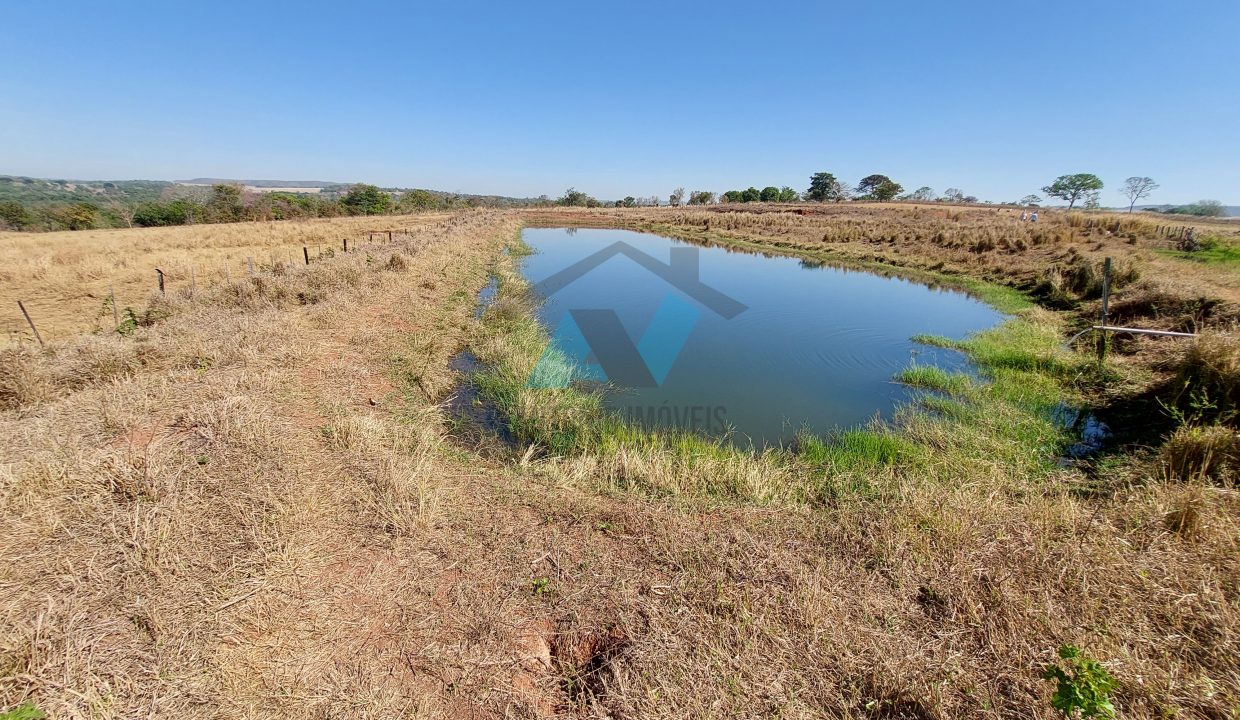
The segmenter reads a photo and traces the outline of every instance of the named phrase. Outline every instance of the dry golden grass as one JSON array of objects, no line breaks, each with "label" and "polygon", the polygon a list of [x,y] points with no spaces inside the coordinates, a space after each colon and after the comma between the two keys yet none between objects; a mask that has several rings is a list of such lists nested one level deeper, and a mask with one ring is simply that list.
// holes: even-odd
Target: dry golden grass
[{"label": "dry golden grass", "polygon": [[[1074,642],[1102,661],[1121,683],[1116,702],[1124,717],[1226,718],[1239,708],[1240,498],[1230,489],[1172,480],[1152,472],[1128,486],[1098,489],[1081,469],[1066,469],[1033,485],[1015,483],[999,460],[968,468],[951,484],[875,471],[870,489],[813,509],[778,497],[769,508],[690,497],[674,503],[604,487],[588,462],[481,455],[454,441],[439,403],[454,384],[448,358],[479,333],[472,298],[520,222],[514,213],[471,213],[426,221],[391,246],[328,259],[154,303],[159,319],[128,337],[83,336],[6,350],[0,383],[0,710],[29,699],[57,718],[213,717],[688,717],[1051,718],[1049,685],[1037,675],[1061,642]],[[640,458],[615,458],[625,472],[641,472]]]},{"label": "dry golden grass", "polygon": [[0,232],[0,329],[7,335],[32,336],[15,302],[23,299],[45,340],[111,325],[111,312],[103,307],[112,285],[119,307],[143,308],[157,289],[156,267],[166,272],[168,288],[181,289],[191,286],[191,271],[201,289],[247,275],[249,257],[258,269],[277,263],[303,264],[303,247],[308,247],[312,257],[328,250],[340,250],[344,239],[364,242],[367,231],[400,230],[441,219],[440,215],[358,217],[260,223],[215,224],[161,228],[39,233]]}]

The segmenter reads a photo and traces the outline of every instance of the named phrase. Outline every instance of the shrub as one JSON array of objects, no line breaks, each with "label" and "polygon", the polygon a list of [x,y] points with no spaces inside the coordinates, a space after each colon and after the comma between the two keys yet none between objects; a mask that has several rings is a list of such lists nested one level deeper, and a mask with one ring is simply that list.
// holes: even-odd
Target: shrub
[{"label": "shrub", "polygon": [[1185,420],[1204,422],[1216,422],[1232,426],[1240,415],[1240,339],[1231,332],[1207,332],[1199,335],[1185,350],[1179,362],[1175,379],[1172,384],[1175,393],[1170,400],[1170,408]]},{"label": "shrub", "polygon": [[1218,425],[1206,426],[1182,426],[1173,433],[1162,447],[1161,457],[1171,479],[1183,481],[1207,481],[1222,485],[1234,484],[1236,475],[1240,467],[1240,434],[1230,428]]}]

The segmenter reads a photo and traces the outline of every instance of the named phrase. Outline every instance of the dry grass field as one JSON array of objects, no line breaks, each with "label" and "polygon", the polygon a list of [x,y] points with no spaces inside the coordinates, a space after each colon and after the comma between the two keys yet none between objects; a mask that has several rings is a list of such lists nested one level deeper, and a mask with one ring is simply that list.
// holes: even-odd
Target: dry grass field
[{"label": "dry grass field", "polygon": [[252,258],[256,269],[270,268],[274,263],[303,264],[303,246],[313,255],[342,248],[342,240],[364,241],[368,230],[397,230],[438,219],[432,215],[373,218],[357,217],[266,223],[214,224],[128,230],[121,229],[47,233],[0,232],[0,330],[11,337],[14,333],[30,338],[30,331],[15,302],[23,300],[45,338],[62,337],[102,327],[111,322],[111,311],[103,306],[112,285],[119,307],[144,308],[157,288],[156,268],[164,270],[168,288],[183,289],[191,285],[191,273],[200,288],[243,277],[248,271],[248,258]]},{"label": "dry grass field", "polygon": [[[1018,459],[1014,440],[985,430],[1021,417],[980,418],[977,438],[937,435],[936,425],[909,429],[931,451],[924,465],[836,470],[746,464],[753,483],[801,482],[831,490],[811,502],[790,493],[760,498],[692,491],[653,493],[644,489],[657,459],[620,447],[609,469],[592,457],[552,457],[536,448],[503,449],[460,432],[443,407],[459,378],[448,362],[461,348],[499,345],[500,308],[475,319],[474,297],[492,272],[512,272],[505,254],[524,222],[639,227],[746,248],[979,277],[1021,286],[1071,310],[1027,310],[1029,323],[1056,331],[1089,315],[1095,300],[1086,267],[1108,254],[1126,269],[1115,301],[1128,320],[1211,331],[1195,345],[1134,341],[1116,349],[1116,368],[1154,373],[1152,355],[1235,379],[1240,356],[1230,331],[1240,290],[1234,266],[1175,258],[1148,218],[1104,227],[1052,212],[1034,229],[983,209],[857,207],[735,213],[727,209],[506,212],[0,237],[3,304],[22,296],[49,326],[50,345],[10,344],[0,359],[0,711],[30,702],[54,718],[550,718],[1052,718],[1052,684],[1039,677],[1062,643],[1076,643],[1117,679],[1116,704],[1123,718],[1236,718],[1240,711],[1240,499],[1230,479],[1183,477],[1155,454],[1114,456],[1100,466],[1044,467],[1046,458]],[[108,281],[143,320],[128,334],[89,332]],[[406,231],[354,251],[283,264],[281,253],[389,227]],[[153,264],[195,266],[212,279],[190,296],[181,269],[167,298],[151,297]],[[245,256],[267,265],[255,279],[243,276]],[[207,275],[227,262],[233,276]],[[1232,240],[1232,229],[1201,226]]]}]

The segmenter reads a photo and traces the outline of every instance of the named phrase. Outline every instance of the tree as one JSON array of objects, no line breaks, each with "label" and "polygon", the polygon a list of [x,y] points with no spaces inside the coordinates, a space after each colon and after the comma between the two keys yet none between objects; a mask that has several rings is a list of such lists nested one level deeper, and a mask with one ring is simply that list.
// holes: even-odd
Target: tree
[{"label": "tree", "polygon": [[844,194],[841,190],[843,186],[832,173],[820,172],[812,175],[809,189],[805,195],[805,199],[820,202],[832,201],[837,202],[843,199]]},{"label": "tree", "polygon": [[4,201],[0,203],[0,227],[6,227],[17,230],[21,230],[33,224],[35,218],[20,203],[13,201]]},{"label": "tree", "polygon": [[857,187],[857,191],[875,200],[884,202],[893,199],[903,191],[902,186],[884,175],[878,174],[873,174],[861,180]]},{"label": "tree", "polygon": [[588,207],[592,200],[597,206],[597,201],[585,193],[570,187],[566,191],[564,195],[556,201],[556,205],[565,206]]},{"label": "tree", "polygon": [[1042,202],[1042,198],[1035,194],[1030,194],[1022,197],[1018,204],[1026,206],[1037,206]]},{"label": "tree", "polygon": [[779,191],[779,202],[789,203],[800,201],[800,194],[792,188],[788,186],[782,186]]},{"label": "tree", "polygon": [[243,189],[241,185],[225,183],[216,183],[211,188],[211,194],[206,204],[211,222],[235,222],[241,219],[243,208],[242,197]]},{"label": "tree", "polygon": [[1049,196],[1069,201],[1068,209],[1071,210],[1077,201],[1088,197],[1089,193],[1100,191],[1103,187],[1103,182],[1095,175],[1087,173],[1076,174],[1060,176],[1051,184],[1042,188],[1043,192]]},{"label": "tree", "polygon": [[761,190],[759,198],[762,202],[779,202],[780,192],[779,188],[772,186],[768,186]]},{"label": "tree", "polygon": [[923,186],[912,193],[910,199],[920,202],[926,202],[936,200],[936,194],[934,190],[927,186]]},{"label": "tree", "polygon": [[638,202],[633,196],[626,196],[621,202],[622,207],[632,208],[637,206]]},{"label": "tree", "polygon": [[1130,200],[1129,212],[1132,212],[1136,202],[1143,198],[1147,197],[1155,190],[1159,188],[1159,185],[1149,177],[1142,177],[1135,176],[1127,178],[1122,189],[1122,194]]},{"label": "tree", "polygon": [[403,194],[400,198],[397,204],[402,211],[409,212],[416,212],[434,209],[441,205],[440,200],[433,194],[427,190],[423,189],[414,189]]},{"label": "tree", "polygon": [[58,220],[70,230],[79,230],[95,228],[98,221],[98,207],[90,203],[78,202],[68,206],[59,213]]},{"label": "tree", "polygon": [[730,190],[723,193],[722,197],[722,201],[726,203],[731,203],[744,202],[744,192],[737,190]]},{"label": "tree", "polygon": [[349,189],[341,200],[342,204],[351,215],[372,215],[386,213],[391,207],[391,196],[374,185],[364,184],[356,184]]},{"label": "tree", "polygon": [[694,191],[690,193],[689,200],[689,205],[703,205],[715,203],[715,193],[710,191]]},{"label": "tree", "polygon": [[1214,200],[1201,200],[1195,203],[1171,208],[1164,211],[1169,214],[1181,214],[1194,215],[1208,217],[1222,217],[1226,216],[1226,209],[1220,201]]},{"label": "tree", "polygon": [[943,194],[942,199],[947,202],[956,203],[962,202],[965,196],[961,190],[957,188],[948,188]]},{"label": "tree", "polygon": [[756,202],[761,200],[761,192],[752,186],[742,192],[742,202]]},{"label": "tree", "polygon": [[680,206],[685,197],[686,190],[682,187],[678,187],[673,191],[669,197],[669,205],[676,207]]}]

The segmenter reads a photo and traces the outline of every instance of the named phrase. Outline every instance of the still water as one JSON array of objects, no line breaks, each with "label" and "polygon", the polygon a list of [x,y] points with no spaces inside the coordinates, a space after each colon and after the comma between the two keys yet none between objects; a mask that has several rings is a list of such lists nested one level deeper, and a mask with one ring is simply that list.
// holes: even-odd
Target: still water
[{"label": "still water", "polygon": [[[909,338],[920,333],[958,338],[994,325],[1004,318],[999,312],[961,292],[867,272],[812,265],[797,259],[694,245],[660,236],[620,230],[526,229],[522,237],[535,253],[522,259],[522,271],[542,300],[538,317],[553,337],[553,347],[577,363],[576,381],[605,382],[607,406],[646,427],[678,427],[730,438],[736,445],[761,447],[790,442],[801,428],[817,434],[864,423],[878,415],[889,419],[895,407],[910,398],[909,390],[892,381],[893,374],[914,363],[967,370],[967,361],[957,352],[918,345]],[[540,369],[530,383],[553,385]]]}]

